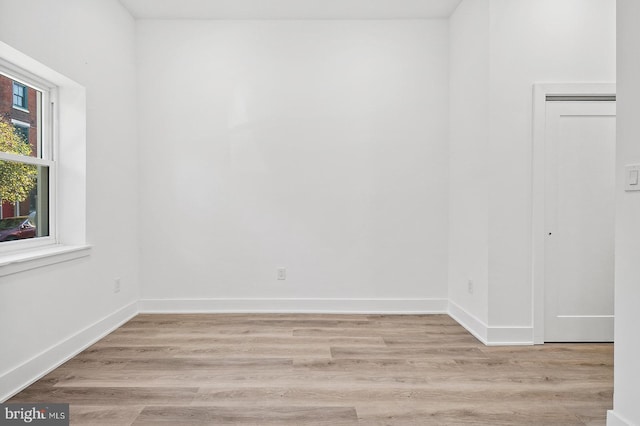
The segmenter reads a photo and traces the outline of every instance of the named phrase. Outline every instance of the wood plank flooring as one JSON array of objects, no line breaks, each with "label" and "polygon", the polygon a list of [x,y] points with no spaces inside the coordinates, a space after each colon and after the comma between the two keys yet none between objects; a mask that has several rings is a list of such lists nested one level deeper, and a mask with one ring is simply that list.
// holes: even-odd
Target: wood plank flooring
[{"label": "wood plank flooring", "polygon": [[613,376],[613,344],[552,344],[524,347],[485,347],[447,315],[403,316],[365,315],[310,315],[185,314],[179,315],[140,315],[12,398],[9,402],[70,402],[72,425],[207,425],[230,424],[271,425],[468,425],[605,425],[606,410],[612,408]]}]

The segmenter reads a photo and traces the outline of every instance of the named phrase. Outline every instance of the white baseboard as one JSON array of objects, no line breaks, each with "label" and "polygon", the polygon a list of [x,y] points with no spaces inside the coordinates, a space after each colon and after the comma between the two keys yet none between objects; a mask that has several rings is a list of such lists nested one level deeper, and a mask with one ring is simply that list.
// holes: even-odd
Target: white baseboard
[{"label": "white baseboard", "polygon": [[609,426],[633,426],[633,423],[630,422],[620,416],[613,410],[608,410],[607,412],[607,416],[606,425]]},{"label": "white baseboard", "polygon": [[449,315],[472,334],[485,345],[491,346],[528,345],[533,345],[533,327],[491,327],[452,301],[449,301],[449,307],[448,311]]},{"label": "white baseboard", "polygon": [[488,327],[485,323],[473,315],[469,313],[457,304],[449,300],[448,307],[448,314],[462,326],[484,344],[487,345]]},{"label": "white baseboard", "polygon": [[503,326],[501,327],[488,327],[487,346],[529,345],[534,345],[533,336],[533,327],[509,327]]},{"label": "white baseboard", "polygon": [[139,304],[140,313],[315,313],[406,314],[447,314],[448,299],[228,299],[140,299]]},{"label": "white baseboard", "polygon": [[5,401],[42,377],[125,323],[138,313],[137,303],[134,302],[109,315],[49,348],[17,367],[0,376],[0,401]]}]

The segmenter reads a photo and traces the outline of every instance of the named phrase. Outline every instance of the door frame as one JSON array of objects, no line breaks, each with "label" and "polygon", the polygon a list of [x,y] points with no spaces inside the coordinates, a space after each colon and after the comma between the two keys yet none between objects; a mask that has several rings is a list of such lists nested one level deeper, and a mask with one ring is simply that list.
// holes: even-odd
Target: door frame
[{"label": "door frame", "polygon": [[532,181],[532,278],[532,313],[533,335],[534,344],[544,344],[544,309],[545,267],[544,263],[545,255],[545,170],[546,106],[547,96],[574,96],[581,97],[596,96],[616,96],[616,83],[535,83],[533,88]]}]

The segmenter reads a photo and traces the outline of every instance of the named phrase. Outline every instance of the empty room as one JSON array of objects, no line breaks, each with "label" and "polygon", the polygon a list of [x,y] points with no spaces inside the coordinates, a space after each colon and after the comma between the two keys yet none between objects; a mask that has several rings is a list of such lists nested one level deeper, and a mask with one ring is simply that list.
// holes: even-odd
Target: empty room
[{"label": "empty room", "polygon": [[640,425],[640,223],[640,130],[640,1],[621,0],[0,0],[0,424],[218,425]]}]

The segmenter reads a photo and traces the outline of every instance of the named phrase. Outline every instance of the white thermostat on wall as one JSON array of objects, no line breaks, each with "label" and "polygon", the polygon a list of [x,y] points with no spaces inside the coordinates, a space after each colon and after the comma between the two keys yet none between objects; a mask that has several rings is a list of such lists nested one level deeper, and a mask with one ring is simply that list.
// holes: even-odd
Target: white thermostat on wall
[{"label": "white thermostat on wall", "polygon": [[640,191],[640,164],[633,165],[629,165],[625,166],[625,191]]}]

